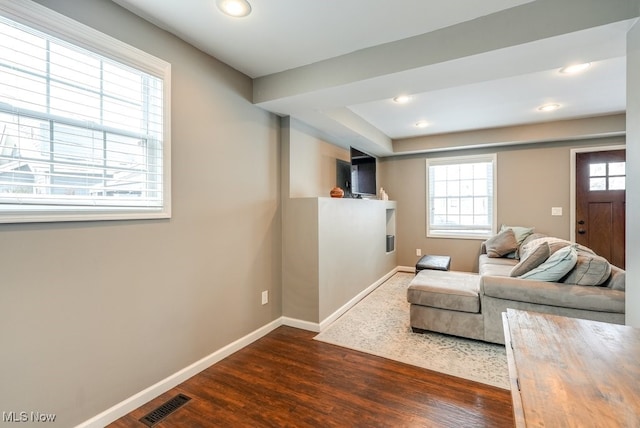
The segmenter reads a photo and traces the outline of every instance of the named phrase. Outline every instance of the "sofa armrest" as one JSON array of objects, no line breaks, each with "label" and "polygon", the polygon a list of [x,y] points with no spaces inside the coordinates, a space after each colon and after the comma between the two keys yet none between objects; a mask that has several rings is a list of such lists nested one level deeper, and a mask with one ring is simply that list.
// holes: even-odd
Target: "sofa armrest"
[{"label": "sofa armrest", "polygon": [[625,313],[625,292],[604,287],[575,285],[561,283],[532,280],[508,277],[483,275],[480,281],[480,292],[481,298],[487,297],[545,305],[603,312],[620,313]]}]

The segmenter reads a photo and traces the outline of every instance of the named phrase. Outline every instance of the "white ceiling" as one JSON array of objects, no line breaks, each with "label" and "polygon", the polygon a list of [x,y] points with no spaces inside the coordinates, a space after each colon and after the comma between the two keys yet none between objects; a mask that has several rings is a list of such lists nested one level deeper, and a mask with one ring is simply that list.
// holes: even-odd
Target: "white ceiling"
[{"label": "white ceiling", "polygon": [[[254,11],[246,18],[230,18],[220,13],[213,0],[113,0],[117,3],[255,79],[254,103],[279,115],[289,115],[348,145],[360,141],[362,147],[383,155],[393,154],[391,141],[411,137],[554,120],[586,117],[624,112],[626,108],[626,32],[633,21],[620,12],[620,19],[612,12],[622,1],[608,0],[606,12],[599,12],[598,0],[535,0],[442,0],[249,0]],[[580,75],[568,76],[557,73],[560,67],[576,61],[592,61],[592,68]],[[471,35],[458,44],[442,32],[453,26],[459,34],[467,32]],[[394,104],[390,98],[400,93],[412,94],[412,102],[402,105]],[[556,112],[542,113],[536,107],[551,102],[561,104]],[[426,120],[431,126],[421,129],[413,125],[419,120]],[[526,23],[528,14],[535,21],[537,14],[545,18],[536,23]],[[448,43],[453,45],[440,54],[437,48]],[[577,4],[588,6],[582,14],[575,10]],[[595,14],[616,16],[594,20]],[[571,7],[571,17],[559,16]],[[557,31],[567,20],[567,30]],[[430,51],[420,51],[421,46],[431,46]]]}]

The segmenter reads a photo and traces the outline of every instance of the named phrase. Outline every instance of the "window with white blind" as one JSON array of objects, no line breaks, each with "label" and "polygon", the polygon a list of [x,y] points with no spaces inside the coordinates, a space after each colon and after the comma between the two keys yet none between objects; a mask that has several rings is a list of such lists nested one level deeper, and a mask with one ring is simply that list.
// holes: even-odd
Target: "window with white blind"
[{"label": "window with white blind", "polygon": [[22,0],[8,2],[0,7],[0,222],[95,220],[149,218],[165,218],[170,216],[168,101],[170,70],[169,64],[36,4]]},{"label": "window with white blind", "polygon": [[495,234],[495,206],[496,202],[495,189],[496,154],[475,156],[454,157],[427,159],[426,163],[427,173],[427,236],[434,237],[485,239]]}]

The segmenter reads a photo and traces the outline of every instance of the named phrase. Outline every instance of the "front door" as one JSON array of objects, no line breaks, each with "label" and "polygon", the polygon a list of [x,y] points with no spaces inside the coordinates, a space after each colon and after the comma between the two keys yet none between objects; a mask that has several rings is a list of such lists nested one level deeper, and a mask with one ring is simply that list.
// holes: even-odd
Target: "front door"
[{"label": "front door", "polygon": [[614,150],[583,153],[577,153],[576,158],[576,242],[590,248],[600,256],[604,257],[614,265],[624,269],[625,265],[625,196],[626,182],[625,165],[626,155],[625,150]]}]

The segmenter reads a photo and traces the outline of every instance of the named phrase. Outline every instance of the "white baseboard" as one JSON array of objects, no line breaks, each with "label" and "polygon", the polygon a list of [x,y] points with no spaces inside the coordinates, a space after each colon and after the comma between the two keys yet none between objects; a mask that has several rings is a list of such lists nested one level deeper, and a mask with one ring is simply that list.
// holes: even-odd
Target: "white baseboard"
[{"label": "white baseboard", "polygon": [[281,317],[203,358],[127,399],[119,403],[79,425],[75,428],[101,428],[111,423],[176,386],[209,367],[267,334],[283,324],[283,320]]},{"label": "white baseboard", "polygon": [[128,398],[84,422],[76,426],[76,428],[101,428],[113,422],[204,370],[269,333],[281,325],[285,325],[314,332],[319,332],[330,324],[397,272],[414,272],[414,268],[398,266],[369,286],[320,323],[316,323],[287,317],[281,317],[216,351],[136,394]]},{"label": "white baseboard", "polygon": [[317,323],[302,320],[286,317],[281,317],[282,324],[288,326],[314,332],[320,332],[320,325]]},{"label": "white baseboard", "polygon": [[374,290],[396,273],[398,272],[398,267],[396,267],[375,282],[359,293],[336,311],[326,318],[320,322],[319,327],[320,327],[319,331],[323,330],[342,315],[348,310]]},{"label": "white baseboard", "polygon": [[402,272],[415,273],[415,266],[398,266],[397,269],[398,272]]}]

